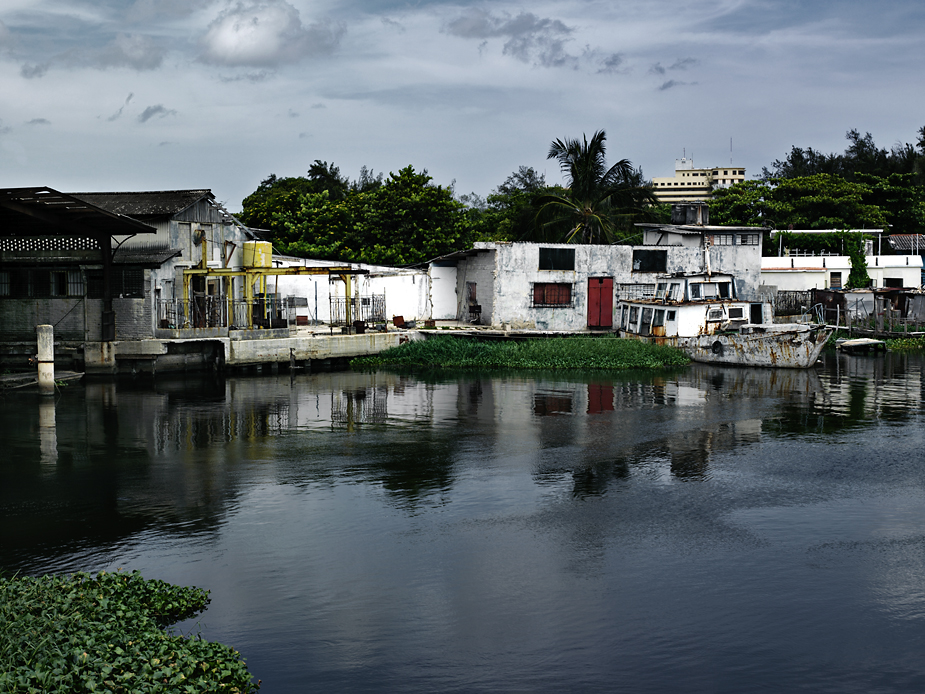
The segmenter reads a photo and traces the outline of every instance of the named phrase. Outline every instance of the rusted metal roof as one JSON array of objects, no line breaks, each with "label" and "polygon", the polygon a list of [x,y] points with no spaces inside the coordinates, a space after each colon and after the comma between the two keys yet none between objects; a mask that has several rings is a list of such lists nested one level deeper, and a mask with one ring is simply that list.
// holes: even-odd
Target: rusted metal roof
[{"label": "rusted metal roof", "polygon": [[38,236],[77,236],[82,237],[123,236],[147,233],[156,233],[156,229],[130,217],[99,207],[92,203],[47,187],[0,189],[0,236],[11,237]]},{"label": "rusted metal roof", "polygon": [[121,192],[86,192],[70,193],[74,197],[111,212],[136,218],[170,216],[178,214],[206,197],[210,202],[215,199],[209,188],[188,190]]},{"label": "rusted metal roof", "polygon": [[138,265],[154,267],[160,267],[163,263],[172,258],[183,255],[180,249],[171,249],[164,245],[144,246],[121,247],[113,251],[113,264],[130,265]]}]

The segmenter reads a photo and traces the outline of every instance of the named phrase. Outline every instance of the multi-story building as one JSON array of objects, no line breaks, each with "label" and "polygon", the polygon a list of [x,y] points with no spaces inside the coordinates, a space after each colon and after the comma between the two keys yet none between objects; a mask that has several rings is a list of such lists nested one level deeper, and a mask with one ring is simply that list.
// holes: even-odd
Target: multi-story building
[{"label": "multi-story building", "polygon": [[709,200],[714,189],[727,187],[745,180],[745,169],[731,166],[704,168],[694,168],[693,159],[685,157],[675,160],[675,177],[653,177],[654,193],[661,203],[694,202]]}]

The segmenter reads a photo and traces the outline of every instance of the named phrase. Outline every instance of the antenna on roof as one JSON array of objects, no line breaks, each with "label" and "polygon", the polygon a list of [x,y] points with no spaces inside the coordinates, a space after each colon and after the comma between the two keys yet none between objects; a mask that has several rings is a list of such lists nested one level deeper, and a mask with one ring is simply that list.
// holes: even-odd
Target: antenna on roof
[{"label": "antenna on roof", "polygon": [[734,138],[730,137],[730,166],[734,165],[733,164],[733,139]]}]

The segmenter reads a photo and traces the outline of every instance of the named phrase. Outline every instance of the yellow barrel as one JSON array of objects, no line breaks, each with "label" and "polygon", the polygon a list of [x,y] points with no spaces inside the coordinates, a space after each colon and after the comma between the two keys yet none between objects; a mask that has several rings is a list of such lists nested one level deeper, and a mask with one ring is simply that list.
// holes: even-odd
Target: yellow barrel
[{"label": "yellow barrel", "polygon": [[243,245],[243,266],[250,268],[268,268],[272,266],[272,246],[271,242],[263,241],[246,241]]}]

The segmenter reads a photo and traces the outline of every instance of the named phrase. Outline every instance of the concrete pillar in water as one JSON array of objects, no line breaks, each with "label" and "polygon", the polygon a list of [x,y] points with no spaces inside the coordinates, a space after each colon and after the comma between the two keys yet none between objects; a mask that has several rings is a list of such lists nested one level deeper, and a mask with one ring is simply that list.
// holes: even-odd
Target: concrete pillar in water
[{"label": "concrete pillar in water", "polygon": [[54,399],[42,399],[39,404],[39,425],[40,447],[40,459],[43,466],[48,465],[52,466],[56,464],[58,459],[56,435],[56,426],[55,403]]},{"label": "concrete pillar in water", "polygon": [[54,338],[52,325],[36,325],[37,340],[38,383],[41,394],[53,395],[55,386],[54,377]]}]

